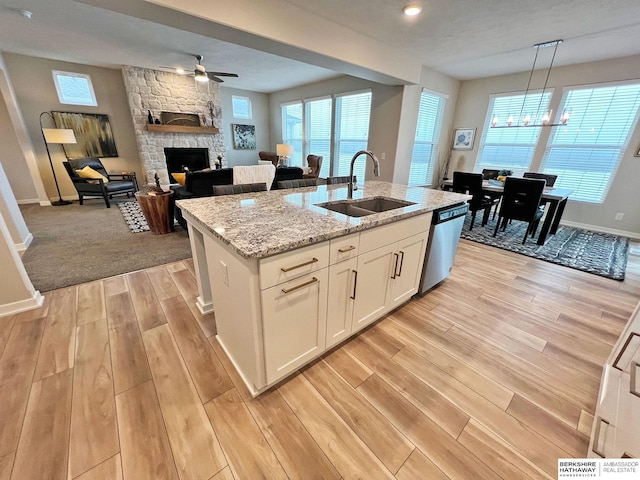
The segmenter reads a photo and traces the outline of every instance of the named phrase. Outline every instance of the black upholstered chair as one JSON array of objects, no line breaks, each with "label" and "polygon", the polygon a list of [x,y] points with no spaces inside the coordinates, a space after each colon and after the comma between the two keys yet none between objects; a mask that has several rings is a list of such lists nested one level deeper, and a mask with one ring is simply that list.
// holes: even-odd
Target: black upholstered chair
[{"label": "black upholstered chair", "polygon": [[[344,184],[349,182],[349,177],[348,175],[346,176],[339,176],[327,177],[326,180],[327,185],[340,184]],[[355,175],[353,177],[353,182],[354,184],[358,181]]]},{"label": "black upholstered chair", "polygon": [[302,187],[317,186],[317,178],[306,178],[302,179],[292,180],[278,181],[278,189],[300,188]]},{"label": "black upholstered chair", "polygon": [[545,181],[541,179],[531,179],[525,178],[507,177],[505,183],[503,195],[498,219],[493,236],[496,236],[499,227],[501,226],[503,231],[506,229],[507,223],[511,220],[523,221],[529,223],[522,241],[523,245],[529,233],[534,236],[538,226],[540,218],[543,216],[543,212],[539,207],[545,185]]},{"label": "black upholstered chair", "polygon": [[484,180],[495,179],[499,176],[499,170],[495,169],[483,169],[482,171],[482,175]]},{"label": "black upholstered chair", "polygon": [[261,183],[240,184],[234,185],[219,185],[213,186],[213,195],[215,196],[228,195],[257,192],[267,191],[266,183]]},{"label": "black upholstered chair", "polygon": [[[136,192],[138,189],[135,173],[127,174],[108,174],[99,158],[91,158],[73,159],[63,162],[65,168],[78,194],[80,206],[82,205],[85,197],[101,197],[103,198],[107,208],[110,208],[110,200],[113,196],[126,194],[128,196]],[[94,179],[89,179],[81,177],[77,172],[87,166],[99,173],[109,181],[105,182],[102,178]]]},{"label": "black upholstered chair", "polygon": [[273,182],[271,186],[271,190],[278,189],[278,182],[282,181],[303,179],[303,172],[302,168],[298,167],[283,167],[277,167],[276,170]]},{"label": "black upholstered chair", "polygon": [[475,220],[477,211],[482,210],[484,211],[482,223],[483,227],[487,223],[491,208],[495,204],[492,199],[484,195],[482,188],[483,178],[482,174],[456,171],[453,174],[453,184],[452,188],[453,192],[473,195],[472,199],[468,201],[469,209],[472,213],[470,228],[472,230]]},{"label": "black upholstered chair", "polygon": [[557,179],[558,175],[547,174],[535,172],[525,172],[522,177],[525,178],[542,179],[546,181],[546,187],[553,187]]}]

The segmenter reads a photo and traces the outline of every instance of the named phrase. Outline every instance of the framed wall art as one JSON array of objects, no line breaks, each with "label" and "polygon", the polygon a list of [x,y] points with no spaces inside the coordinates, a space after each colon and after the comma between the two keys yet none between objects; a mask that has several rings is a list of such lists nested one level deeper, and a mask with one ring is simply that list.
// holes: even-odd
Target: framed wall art
[{"label": "framed wall art", "polygon": [[453,144],[453,150],[472,150],[473,148],[476,129],[474,128],[459,128],[455,130]]},{"label": "framed wall art", "polygon": [[63,144],[65,154],[68,159],[74,159],[88,157],[117,157],[118,155],[108,115],[104,114],[94,114],[52,111],[52,113],[55,123],[58,128],[65,128],[73,130],[76,138],[77,144]]},{"label": "framed wall art", "polygon": [[234,149],[246,149],[255,150],[256,146],[255,125],[232,124],[233,139],[233,143]]}]

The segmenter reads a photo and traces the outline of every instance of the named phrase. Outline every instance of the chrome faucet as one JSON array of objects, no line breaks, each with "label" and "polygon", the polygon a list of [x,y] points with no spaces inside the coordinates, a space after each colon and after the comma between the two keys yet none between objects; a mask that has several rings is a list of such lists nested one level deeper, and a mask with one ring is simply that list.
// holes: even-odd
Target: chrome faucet
[{"label": "chrome faucet", "polygon": [[354,164],[356,160],[359,156],[364,154],[371,158],[374,164],[374,175],[379,177],[379,161],[375,155],[371,151],[365,150],[361,150],[356,153],[351,160],[349,177],[348,186],[348,199],[352,199],[353,191],[353,180]]}]

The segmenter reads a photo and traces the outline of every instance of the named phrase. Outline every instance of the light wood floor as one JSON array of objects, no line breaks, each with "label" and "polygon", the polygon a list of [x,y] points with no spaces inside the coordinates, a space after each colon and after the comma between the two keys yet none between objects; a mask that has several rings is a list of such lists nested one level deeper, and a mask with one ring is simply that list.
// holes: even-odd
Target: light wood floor
[{"label": "light wood floor", "polygon": [[420,300],[412,301],[276,388],[252,400],[216,342],[213,316],[201,316],[194,307],[196,287],[191,261],[180,262],[48,293],[43,309],[0,319],[0,479],[208,479],[311,478],[484,479],[556,478],[557,457],[585,457],[602,364],[640,296],[640,261],[631,256],[625,282],[613,281],[462,240],[453,274],[444,284]]}]

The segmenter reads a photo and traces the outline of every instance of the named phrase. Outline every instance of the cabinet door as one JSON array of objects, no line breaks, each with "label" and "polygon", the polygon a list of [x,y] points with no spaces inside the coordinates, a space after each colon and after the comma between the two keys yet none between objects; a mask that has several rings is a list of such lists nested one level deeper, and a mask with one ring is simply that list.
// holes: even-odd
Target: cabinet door
[{"label": "cabinet door", "polygon": [[392,244],[361,254],[358,258],[358,267],[357,292],[354,307],[353,320],[352,324],[354,332],[362,328],[377,319],[387,311],[390,292],[390,279],[395,263],[395,258],[394,254],[397,244]]},{"label": "cabinet door", "polygon": [[263,328],[266,377],[268,383],[273,383],[323,352],[325,347],[328,269],[324,268],[306,276],[266,289],[262,293]]},{"label": "cabinet door", "polygon": [[345,339],[351,334],[352,328],[352,320],[354,304],[354,298],[357,293],[356,289],[357,273],[357,257],[334,265],[329,268],[329,280],[327,314],[326,347],[327,349]]},{"label": "cabinet door", "polygon": [[417,291],[423,264],[426,247],[426,232],[409,237],[399,242],[397,253],[399,257],[394,277],[392,281],[391,298],[390,308],[394,308],[399,305],[409,300]]},{"label": "cabinet door", "polygon": [[617,414],[618,410],[618,397],[622,372],[613,368],[609,365],[605,365],[593,424],[589,448],[587,455],[590,458],[608,458],[613,456],[614,448],[616,441],[617,426],[619,422]]},{"label": "cabinet door", "polygon": [[616,458],[627,457],[640,458],[640,417],[638,413],[640,410],[640,368],[638,364],[638,360],[633,360],[631,363],[630,373],[624,372],[621,377],[620,382],[617,417],[617,430],[615,438],[615,445],[612,456]]}]

